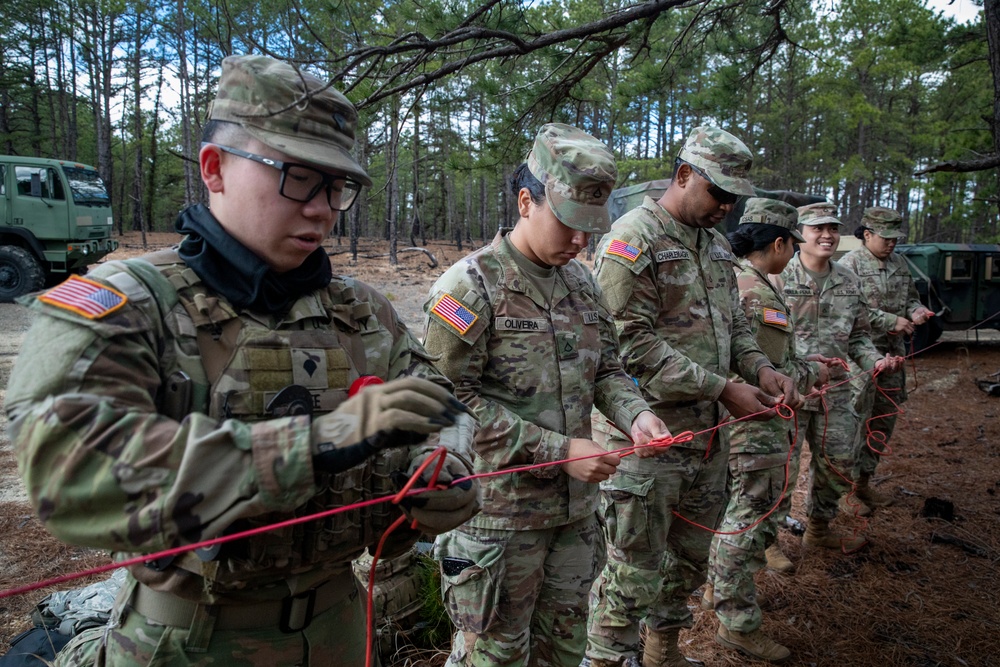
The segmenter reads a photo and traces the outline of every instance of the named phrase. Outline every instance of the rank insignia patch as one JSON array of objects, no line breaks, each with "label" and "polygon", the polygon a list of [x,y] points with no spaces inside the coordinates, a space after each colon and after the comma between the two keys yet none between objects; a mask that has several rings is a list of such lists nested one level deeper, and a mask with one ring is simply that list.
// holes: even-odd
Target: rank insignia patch
[{"label": "rank insignia patch", "polygon": [[40,301],[78,314],[89,319],[97,319],[117,310],[127,303],[127,296],[109,287],[88,279],[72,274],[66,281],[39,296]]},{"label": "rank insignia patch", "polygon": [[435,314],[450,326],[457,330],[462,334],[466,333],[477,320],[478,316],[464,306],[458,301],[446,293],[439,299],[431,309],[431,312]]},{"label": "rank insignia patch", "polygon": [[643,250],[615,238],[609,245],[606,251],[609,254],[617,255],[625,258],[633,262],[635,262]]}]

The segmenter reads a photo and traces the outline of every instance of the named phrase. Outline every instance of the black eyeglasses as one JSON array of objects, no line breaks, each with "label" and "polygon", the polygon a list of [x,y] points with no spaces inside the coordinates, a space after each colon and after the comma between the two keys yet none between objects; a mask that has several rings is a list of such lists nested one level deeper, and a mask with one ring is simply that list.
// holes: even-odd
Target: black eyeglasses
[{"label": "black eyeglasses", "polygon": [[684,162],[697,174],[707,181],[710,185],[708,192],[720,205],[732,205],[736,203],[741,196],[727,191],[715,185],[707,175],[699,168],[688,162]]},{"label": "black eyeglasses", "polygon": [[213,145],[225,152],[275,168],[281,172],[279,192],[283,197],[299,202],[309,202],[321,191],[325,189],[328,203],[333,210],[348,211],[356,200],[363,185],[344,176],[329,174],[303,164],[284,162],[238,149],[217,144],[203,144]]}]

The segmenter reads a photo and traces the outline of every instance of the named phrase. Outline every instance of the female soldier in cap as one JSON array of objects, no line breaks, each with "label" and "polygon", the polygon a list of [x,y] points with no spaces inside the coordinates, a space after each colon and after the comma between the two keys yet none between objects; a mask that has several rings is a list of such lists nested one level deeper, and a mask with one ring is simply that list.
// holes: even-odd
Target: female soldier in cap
[{"label": "female soldier in cap", "polygon": [[[867,303],[857,276],[831,259],[839,244],[841,221],[835,217],[836,206],[822,202],[798,208],[800,232],[805,240],[778,280],[794,322],[797,352],[801,357],[816,354],[845,361],[850,359],[865,371],[893,371],[902,363],[902,358],[881,354],[872,343]],[[829,523],[837,515],[839,499],[851,492],[859,419],[851,404],[851,388],[845,381],[831,385],[824,397],[808,400],[799,413],[796,453],[804,440],[808,440],[812,455],[810,467],[810,489],[807,503],[808,525],[803,541],[805,545],[841,549],[848,553],[863,547],[868,542],[860,536],[845,537],[830,531]],[[779,512],[779,521],[787,516],[798,467],[796,455],[789,471],[791,478]]]},{"label": "female soldier in cap", "polygon": [[[866,208],[860,225],[853,234],[863,241],[863,247],[847,253],[839,262],[859,276],[869,307],[873,343],[882,354],[906,355],[904,336],[913,334],[914,326],[925,323],[934,314],[921,304],[906,261],[894,251],[898,241],[906,236],[901,229],[902,219],[897,211],[882,207]],[[856,498],[864,504],[858,511],[866,516],[872,508],[889,506],[893,501],[891,497],[879,493],[870,486],[870,481],[894,429],[899,404],[906,400],[905,368],[901,367],[897,373],[879,373],[873,380],[869,375],[857,376],[856,391],[856,407],[863,424],[856,476]],[[882,435],[868,437],[876,432]]]},{"label": "female soldier in cap", "polygon": [[[575,127],[549,123],[539,130],[527,159],[509,178],[520,216],[512,231],[501,230],[491,244],[453,265],[434,285],[427,305],[426,349],[441,356],[439,365],[481,422],[474,444],[476,473],[507,472],[484,481],[485,511],[475,520],[437,539],[436,551],[442,561],[442,586],[446,607],[457,629],[448,665],[533,665],[576,667],[582,659],[586,637],[587,595],[605,559],[605,542],[597,514],[597,484],[615,471],[620,456],[605,451],[591,439],[591,411],[595,406],[639,444],[669,435],[665,425],[649,411],[630,378],[621,370],[614,327],[590,271],[573,258],[587,245],[590,234],[608,231],[606,202],[617,176],[613,156],[603,144]],[[554,464],[525,471],[510,470],[535,464]]]},{"label": "female soldier in cap", "polygon": [[[351,154],[357,113],[349,101],[316,77],[264,56],[226,57],[198,158],[211,206],[195,205],[180,213],[176,228],[186,235],[179,247],[137,260],[104,263],[86,278],[76,276],[30,301],[38,315],[9,381],[6,405],[24,482],[48,530],[69,542],[135,556],[256,528],[394,493],[392,474],[413,470],[436,449],[420,442],[458,420],[464,408],[384,296],[360,282],[333,274],[322,242],[369,178]],[[81,633],[58,656],[59,665],[290,667],[362,666],[365,662],[366,619],[349,563],[381,537],[400,511],[384,503],[266,532],[215,547],[132,565],[108,626]],[[478,506],[475,482],[417,496],[407,511],[428,532],[448,531],[475,513]],[[468,476],[471,464],[449,452],[440,481]],[[363,375],[385,382],[348,397]],[[393,542],[406,548],[419,534],[406,529]],[[445,428],[459,445],[465,430]]]},{"label": "female soldier in cap", "polygon": [[[729,504],[711,547],[708,583],[702,605],[715,611],[720,621],[716,641],[760,660],[781,661],[790,656],[790,651],[761,632],[762,615],[757,600],[754,575],[765,563],[765,547],[768,566],[787,572],[793,565],[783,556],[777,541],[777,525],[771,513],[780,499],[787,477],[787,464],[794,437],[793,422],[774,418],[768,422],[739,421],[732,428],[730,438],[729,473]],[[777,370],[798,381],[800,393],[827,382],[828,372],[824,357],[815,354],[805,361],[795,354],[793,322],[784,298],[767,276],[780,274],[794,254],[794,245],[803,239],[795,229],[798,217],[795,207],[775,199],[753,198],[748,200],[738,228],[727,236],[738,262],[736,270],[740,301],[758,345]]]}]

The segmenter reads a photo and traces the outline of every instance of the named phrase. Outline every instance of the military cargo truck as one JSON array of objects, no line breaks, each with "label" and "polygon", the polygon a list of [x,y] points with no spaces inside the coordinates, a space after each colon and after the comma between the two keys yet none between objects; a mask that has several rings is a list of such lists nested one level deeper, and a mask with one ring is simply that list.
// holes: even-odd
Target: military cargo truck
[{"label": "military cargo truck", "polygon": [[[660,179],[613,190],[608,201],[608,207],[611,219],[615,220],[628,211],[640,205],[646,195],[656,200],[669,188],[670,179]],[[766,190],[755,188],[756,196],[782,200],[796,207],[818,202],[825,201],[826,197],[804,194],[786,190]],[[719,231],[725,233],[735,228],[744,209],[745,203],[745,198],[741,198],[733,209],[724,220]]]},{"label": "military cargo truck", "polygon": [[113,223],[110,199],[101,178],[92,166],[61,160],[0,155],[0,301],[8,301],[62,279],[71,273],[79,273],[117,248],[118,243],[110,238]]},{"label": "military cargo truck", "polygon": [[944,331],[968,330],[974,327],[1000,329],[1000,244],[964,244],[922,243],[898,245],[896,251],[906,259],[922,302],[937,315],[928,322],[917,328],[913,338],[913,350],[920,350],[934,343]]}]

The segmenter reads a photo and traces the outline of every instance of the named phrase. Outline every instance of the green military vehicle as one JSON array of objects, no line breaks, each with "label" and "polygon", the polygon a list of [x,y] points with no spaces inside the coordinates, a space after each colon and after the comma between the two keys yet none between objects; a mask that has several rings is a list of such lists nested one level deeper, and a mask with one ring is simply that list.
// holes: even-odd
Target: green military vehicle
[{"label": "green military vehicle", "polygon": [[71,273],[79,273],[117,248],[119,243],[111,239],[112,213],[109,197],[103,182],[94,167],[69,161],[15,156],[0,156],[0,302],[8,301],[62,279]]},{"label": "green military vehicle", "polygon": [[[640,205],[646,195],[656,200],[669,188],[670,179],[660,179],[613,190],[609,197],[608,208],[612,220],[616,220],[628,211]],[[786,190],[766,190],[755,188],[756,196],[782,200],[796,207],[826,201],[825,197],[805,194]],[[738,225],[738,221],[743,212],[746,198],[741,198],[733,209],[726,217],[718,230],[724,233],[732,230]]]},{"label": "green military vehicle", "polygon": [[913,350],[920,350],[934,343],[944,331],[962,331],[974,328],[987,328],[1000,329],[1000,244],[966,244],[922,243],[898,245],[896,251],[906,259],[922,302],[937,315],[927,323],[916,328],[913,340]]}]

